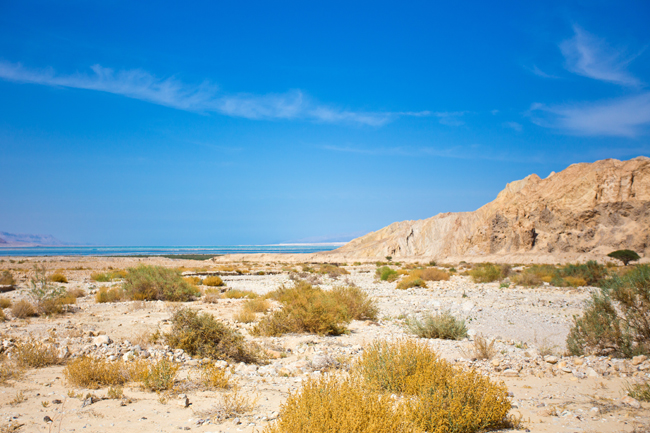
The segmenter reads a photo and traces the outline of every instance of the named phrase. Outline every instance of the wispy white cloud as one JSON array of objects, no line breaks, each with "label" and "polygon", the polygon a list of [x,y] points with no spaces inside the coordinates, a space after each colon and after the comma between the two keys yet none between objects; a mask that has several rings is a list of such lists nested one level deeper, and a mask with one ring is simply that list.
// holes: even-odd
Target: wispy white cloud
[{"label": "wispy white cloud", "polygon": [[553,79],[557,79],[560,77],[550,74],[549,74],[543,71],[535,65],[531,66],[533,67],[526,68],[529,70],[534,74],[541,77],[546,78]]},{"label": "wispy white cloud", "polygon": [[634,137],[646,133],[650,124],[650,91],[636,95],[617,99],[582,104],[549,106],[544,104],[536,103],[531,106],[529,113],[533,122],[541,126],[552,128],[568,134],[594,136],[613,136]]},{"label": "wispy white cloud", "polygon": [[242,93],[238,94],[224,94],[214,85],[207,82],[197,85],[188,85],[173,77],[161,79],[143,70],[124,70],[118,71],[98,65],[91,66],[92,74],[75,73],[68,75],[57,74],[53,68],[37,69],[28,69],[17,63],[0,61],[0,79],[18,82],[99,91],[115,94],[177,109],[202,113],[213,112],[229,116],[253,119],[300,119],[331,123],[351,123],[380,126],[401,117],[408,116],[416,117],[433,116],[443,119],[451,119],[460,114],[455,113],[409,112],[362,112],[347,110],[318,103],[299,90],[292,90],[285,93],[259,95]]},{"label": "wispy white cloud", "polygon": [[586,77],[627,86],[638,86],[643,83],[627,71],[627,65],[641,53],[625,57],[624,50],[611,48],[606,41],[593,35],[576,25],[574,29],[574,36],[560,44],[561,51],[565,58],[565,67],[572,72]]},{"label": "wispy white cloud", "polygon": [[504,122],[503,125],[504,126],[508,128],[512,129],[518,132],[520,132],[523,130],[523,126],[519,123],[512,121],[508,121],[510,122]]}]

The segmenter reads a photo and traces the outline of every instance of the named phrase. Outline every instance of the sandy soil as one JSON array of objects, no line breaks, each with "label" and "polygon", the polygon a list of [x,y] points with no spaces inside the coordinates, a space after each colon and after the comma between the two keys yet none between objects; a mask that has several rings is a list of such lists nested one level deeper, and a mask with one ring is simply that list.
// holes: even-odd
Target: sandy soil
[{"label": "sandy soil", "polygon": [[[189,303],[194,308],[209,312],[236,327],[275,356],[266,366],[233,364],[233,377],[241,386],[240,394],[255,402],[255,407],[247,413],[223,420],[212,417],[229,391],[202,391],[187,385],[203,361],[176,354],[182,364],[178,379],[181,390],[175,393],[159,394],[143,391],[136,385],[124,387],[128,400],[103,399],[84,406],[84,398],[88,392],[104,398],[108,389],[92,390],[77,389],[65,382],[62,366],[30,370],[19,380],[0,385],[0,427],[12,422],[23,426],[17,431],[167,432],[186,430],[201,432],[259,432],[274,419],[289,394],[299,389],[302,381],[321,373],[332,359],[354,358],[372,340],[408,336],[403,324],[405,316],[447,310],[467,320],[471,336],[480,334],[496,341],[497,355],[491,361],[472,361],[467,354],[472,341],[427,340],[442,356],[460,366],[477,368],[499,381],[504,381],[511,393],[514,413],[523,416],[525,428],[533,432],[615,432],[650,431],[650,404],[625,400],[625,384],[637,381],[647,381],[650,376],[650,362],[591,357],[581,358],[562,357],[566,336],[573,316],[581,311],[591,289],[526,288],[518,287],[500,288],[498,283],[475,284],[467,277],[455,276],[449,281],[430,283],[429,287],[398,291],[393,283],[375,282],[374,265],[346,266],[350,273],[335,280],[323,275],[318,281],[324,289],[353,282],[376,299],[380,308],[380,320],[373,322],[352,322],[349,333],[335,338],[310,335],[290,335],[277,338],[252,338],[247,331],[252,326],[233,322],[233,316],[243,301],[226,299],[210,304],[199,301]],[[240,276],[213,263],[187,260],[118,258],[10,258],[0,262],[0,270],[11,269],[19,281],[18,289],[1,295],[14,301],[26,296],[33,265],[42,265],[51,271],[61,270],[69,279],[68,288],[80,287],[90,295],[80,298],[73,312],[52,318],[11,319],[0,324],[0,340],[9,348],[11,340],[22,338],[49,339],[73,354],[84,352],[104,356],[114,353],[120,356],[137,345],[151,353],[167,349],[148,343],[147,336],[158,329],[165,331],[174,305],[163,302],[124,302],[98,305],[91,294],[106,283],[96,283],[89,278],[92,271],[124,268],[142,263],[179,267],[188,272],[219,272],[229,288],[251,290],[261,295],[291,281],[283,265],[246,263],[234,266],[249,272]],[[108,335],[113,342],[110,346],[95,345],[97,335]],[[177,394],[185,394],[191,403],[187,408]]]}]

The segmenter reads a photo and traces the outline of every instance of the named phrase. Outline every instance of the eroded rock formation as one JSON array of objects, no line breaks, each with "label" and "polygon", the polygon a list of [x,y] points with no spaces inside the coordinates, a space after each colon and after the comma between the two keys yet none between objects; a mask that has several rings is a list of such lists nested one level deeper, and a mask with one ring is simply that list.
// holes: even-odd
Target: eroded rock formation
[{"label": "eroded rock formation", "polygon": [[366,258],[424,258],[438,260],[466,260],[470,261],[493,260],[531,262],[561,262],[603,257],[615,249],[631,249],[645,257],[650,251],[650,158],[640,157],[627,161],[610,159],[589,163],[575,164],[542,180],[535,174],[509,184],[500,192],[495,200],[472,212],[444,213],[425,220],[396,222],[382,229],[351,241],[344,246],[325,255]]}]

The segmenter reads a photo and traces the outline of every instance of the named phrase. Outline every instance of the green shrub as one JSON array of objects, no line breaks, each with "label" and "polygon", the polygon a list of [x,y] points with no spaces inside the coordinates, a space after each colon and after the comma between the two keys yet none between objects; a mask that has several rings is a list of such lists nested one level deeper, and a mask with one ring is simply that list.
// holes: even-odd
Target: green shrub
[{"label": "green shrub", "polygon": [[589,354],[631,357],[639,353],[650,354],[650,265],[639,265],[633,270],[622,276],[614,275],[611,279],[603,281],[603,288],[597,293],[593,294],[591,301],[581,317],[574,316],[574,325],[567,338],[567,346],[570,352],[575,355]]},{"label": "green shrub", "polygon": [[244,337],[236,330],[217,320],[210,313],[199,313],[195,310],[187,308],[181,308],[174,313],[171,319],[172,327],[171,331],[164,335],[165,342],[172,347],[182,349],[192,356],[205,357],[213,359],[222,359],[240,362],[259,362],[259,351],[253,346],[246,343]]},{"label": "green shrub", "polygon": [[415,318],[408,319],[406,324],[409,331],[421,338],[431,338],[457,340],[464,339],[467,335],[467,329],[464,320],[456,319],[449,311],[434,315],[430,314],[424,316],[422,320]]},{"label": "green shrub", "polygon": [[488,263],[486,264],[482,264],[477,267],[473,269],[469,272],[472,279],[475,283],[487,283],[499,280],[501,277],[501,269],[497,266],[493,264]]},{"label": "green shrub", "polygon": [[96,272],[91,274],[91,280],[98,282],[111,282],[118,279],[122,279],[126,277],[127,273],[126,271],[120,270],[115,271],[111,270],[113,271],[108,271],[104,273]]},{"label": "green shrub", "polygon": [[625,249],[626,250],[620,250],[614,251],[608,254],[608,258],[609,257],[619,260],[627,266],[629,262],[639,260],[640,256],[634,251]]},{"label": "green shrub", "polygon": [[377,269],[376,272],[377,277],[382,281],[386,281],[391,282],[396,280],[399,276],[399,274],[394,270],[387,266],[384,266]]},{"label": "green shrub", "polygon": [[159,266],[153,266],[141,265],[134,268],[129,268],[125,280],[123,287],[126,296],[131,299],[136,300],[163,300],[177,302],[182,302],[189,301],[200,295],[200,291],[194,286],[184,281],[179,271]]},{"label": "green shrub", "polygon": [[574,277],[583,279],[588,286],[597,286],[607,277],[608,273],[606,266],[600,264],[595,261],[589,261],[584,264],[570,264],[563,267],[560,271],[562,277]]},{"label": "green shrub", "polygon": [[289,333],[312,333],[320,335],[339,335],[347,331],[346,325],[350,322],[351,318],[346,306],[339,303],[336,297],[320,288],[312,286],[304,281],[299,281],[293,288],[281,288],[269,293],[268,297],[282,303],[282,308],[263,318],[252,331],[256,334],[270,336],[277,336]]}]

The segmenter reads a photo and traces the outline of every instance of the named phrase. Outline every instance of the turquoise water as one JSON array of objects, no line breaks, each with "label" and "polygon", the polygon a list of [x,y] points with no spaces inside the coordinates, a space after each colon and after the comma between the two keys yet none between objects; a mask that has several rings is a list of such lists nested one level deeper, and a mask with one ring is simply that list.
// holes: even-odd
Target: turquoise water
[{"label": "turquoise water", "polygon": [[216,254],[214,255],[245,253],[310,253],[333,250],[342,244],[288,244],[284,245],[264,245],[258,246],[254,245],[230,246],[141,246],[134,247],[70,246],[34,247],[18,247],[0,248],[0,256],[80,256],[153,255],[192,254]]}]

